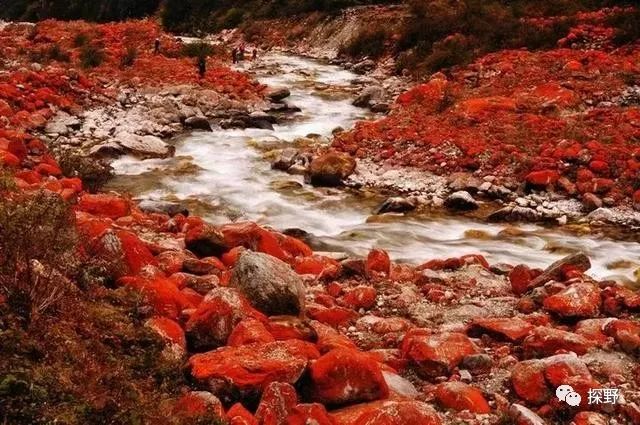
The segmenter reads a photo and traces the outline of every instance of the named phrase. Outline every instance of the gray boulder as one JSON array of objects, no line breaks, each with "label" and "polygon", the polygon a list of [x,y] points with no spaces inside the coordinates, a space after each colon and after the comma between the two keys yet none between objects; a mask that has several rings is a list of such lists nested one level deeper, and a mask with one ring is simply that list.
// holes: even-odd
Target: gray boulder
[{"label": "gray boulder", "polygon": [[205,117],[201,116],[193,116],[186,119],[184,123],[185,127],[194,129],[198,129],[208,131],[213,131],[209,122]]},{"label": "gray boulder", "polygon": [[466,191],[458,191],[449,195],[445,200],[444,205],[448,208],[453,210],[464,211],[469,211],[474,210],[478,208],[478,204],[476,200]]},{"label": "gray boulder", "polygon": [[268,315],[300,315],[304,310],[305,300],[305,291],[303,282],[299,275],[292,270],[290,266],[278,259],[266,254],[247,251],[242,252],[233,270],[230,282],[230,287],[239,289],[255,308]]}]

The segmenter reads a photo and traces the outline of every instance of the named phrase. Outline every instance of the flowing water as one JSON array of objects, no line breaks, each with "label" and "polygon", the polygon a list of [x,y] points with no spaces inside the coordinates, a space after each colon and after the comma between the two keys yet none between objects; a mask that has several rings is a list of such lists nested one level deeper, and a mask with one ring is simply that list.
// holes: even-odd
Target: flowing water
[{"label": "flowing water", "polygon": [[131,157],[124,157],[113,163],[117,176],[110,184],[111,189],[130,191],[136,198],[181,201],[193,212],[219,223],[235,220],[250,219],[279,230],[298,227],[313,235],[316,249],[363,254],[373,247],[386,248],[394,260],[419,263],[430,259],[452,257],[470,253],[482,253],[493,263],[523,263],[533,266],[543,267],[568,253],[580,250],[589,255],[593,263],[590,274],[597,278],[620,277],[634,280],[632,271],[640,266],[640,244],[592,236],[581,236],[531,225],[512,226],[484,223],[452,216],[394,216],[372,217],[374,209],[383,200],[374,194],[345,190],[314,188],[303,183],[302,177],[271,170],[264,152],[293,143],[295,139],[311,134],[328,136],[335,127],[351,128],[356,120],[373,118],[365,110],[351,106],[354,74],[337,67],[293,56],[273,54],[264,57],[250,70],[264,85],[289,87],[292,93],[287,102],[302,109],[293,119],[270,130],[228,130],[216,129],[212,132],[194,132],[176,141],[176,156],[170,159],[141,161]]}]

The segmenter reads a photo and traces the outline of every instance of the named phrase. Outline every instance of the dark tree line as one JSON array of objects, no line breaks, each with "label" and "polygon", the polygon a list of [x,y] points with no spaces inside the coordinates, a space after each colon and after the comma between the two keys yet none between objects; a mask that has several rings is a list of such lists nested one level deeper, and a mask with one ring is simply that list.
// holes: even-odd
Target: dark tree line
[{"label": "dark tree line", "polygon": [[153,14],[157,11],[161,0],[36,0],[0,0],[0,18],[8,20],[21,20],[36,21],[51,18],[66,20],[84,19],[84,20],[101,22],[123,20],[131,18],[137,18]]}]

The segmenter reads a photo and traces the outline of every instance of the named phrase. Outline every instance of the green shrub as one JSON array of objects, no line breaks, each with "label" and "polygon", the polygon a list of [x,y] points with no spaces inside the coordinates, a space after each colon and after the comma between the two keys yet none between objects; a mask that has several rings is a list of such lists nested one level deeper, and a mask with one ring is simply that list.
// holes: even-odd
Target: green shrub
[{"label": "green shrub", "polygon": [[100,66],[103,62],[105,58],[104,50],[100,47],[94,44],[86,44],[81,48],[80,55],[80,63],[82,67],[86,69],[90,68],[94,68]]},{"label": "green shrub", "polygon": [[383,55],[385,51],[385,44],[388,38],[388,33],[383,29],[377,29],[365,28],[359,32],[356,36],[345,45],[340,47],[340,54],[345,54],[352,57],[358,57],[367,56],[373,58],[377,58]]}]

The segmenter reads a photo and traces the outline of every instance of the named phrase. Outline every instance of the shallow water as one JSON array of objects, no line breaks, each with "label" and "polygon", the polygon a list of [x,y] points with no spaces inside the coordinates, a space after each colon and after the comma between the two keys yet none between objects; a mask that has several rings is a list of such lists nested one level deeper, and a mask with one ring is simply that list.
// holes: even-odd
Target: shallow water
[{"label": "shallow water", "polygon": [[[417,263],[430,259],[452,257],[470,253],[483,253],[492,264],[502,262],[542,267],[570,252],[581,250],[592,258],[593,266],[589,274],[599,278],[614,277],[633,279],[633,270],[640,266],[640,244],[590,236],[581,237],[532,225],[511,226],[482,223],[459,217],[405,217],[399,216],[371,217],[375,208],[382,200],[375,195],[359,192],[315,188],[304,184],[301,177],[271,170],[264,152],[310,134],[328,136],[335,127],[351,128],[356,120],[373,118],[365,110],[351,106],[354,74],[337,67],[302,58],[275,54],[263,57],[250,71],[262,82],[268,85],[289,87],[292,93],[287,102],[303,109],[294,119],[269,130],[228,130],[216,129],[212,132],[195,132],[176,141],[176,157],[164,160],[140,160],[130,157],[121,158],[113,163],[117,176],[110,184],[110,188],[128,191],[138,198],[178,200],[186,203],[192,211],[214,222],[249,219],[277,229],[300,228],[315,236],[317,249],[363,254],[373,247],[385,248],[395,260]],[[619,263],[615,270],[609,266]]]}]

